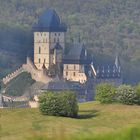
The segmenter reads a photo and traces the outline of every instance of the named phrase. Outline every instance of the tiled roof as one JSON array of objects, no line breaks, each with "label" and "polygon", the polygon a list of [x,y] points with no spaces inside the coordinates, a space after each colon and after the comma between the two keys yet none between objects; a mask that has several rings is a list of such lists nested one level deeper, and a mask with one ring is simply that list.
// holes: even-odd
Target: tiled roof
[{"label": "tiled roof", "polygon": [[103,78],[101,79],[107,78],[105,79],[110,78],[114,78],[112,79],[117,78],[121,78],[121,72],[117,69],[115,65],[113,66],[108,65],[108,66],[97,67],[96,71],[97,73],[97,78]]},{"label": "tiled roof", "polygon": [[47,10],[40,15],[38,21],[38,23],[33,26],[33,29],[36,31],[43,31],[58,32],[66,32],[67,28],[65,24],[63,23],[61,23],[60,19],[56,12],[55,11],[55,10],[50,9],[48,10]]},{"label": "tiled roof", "polygon": [[[98,80],[98,78],[101,79],[109,79],[122,78],[122,73],[121,66],[119,60],[119,59],[117,56],[114,62],[112,60],[108,61],[104,60],[105,61],[97,61],[97,59],[93,59],[92,62],[92,64],[95,70],[96,74],[97,75],[93,75],[93,70],[91,69],[88,70],[92,71],[92,77],[96,77]],[[91,75],[90,73],[89,75]]]},{"label": "tiled roof", "polygon": [[85,89],[85,86],[84,86],[78,82],[65,81],[61,80],[59,81],[53,81],[46,84],[42,89],[43,90],[55,90],[53,91],[57,90],[55,91],[68,90],[78,90]]},{"label": "tiled roof", "polygon": [[83,44],[79,43],[74,43],[70,50],[70,52],[66,55],[64,56],[63,61],[64,64],[89,64],[90,63],[90,59],[88,59],[87,51],[84,46]]}]

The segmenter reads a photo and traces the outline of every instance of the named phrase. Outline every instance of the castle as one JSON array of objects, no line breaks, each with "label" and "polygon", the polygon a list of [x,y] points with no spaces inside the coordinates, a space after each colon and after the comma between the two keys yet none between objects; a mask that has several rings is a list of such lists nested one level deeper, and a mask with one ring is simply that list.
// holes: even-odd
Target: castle
[{"label": "castle", "polygon": [[72,43],[72,45],[68,54],[64,54],[66,46],[65,45],[67,28],[66,24],[61,22],[60,18],[54,10],[47,10],[39,16],[38,21],[33,27],[34,35],[34,59],[32,64],[31,60],[27,60],[27,64],[33,65],[32,66],[32,71],[36,70],[34,73],[35,76],[37,72],[38,74],[39,75],[34,77],[42,77],[41,75],[52,78],[57,75],[58,76],[64,80],[71,81],[79,82],[83,84],[87,82],[89,78],[90,79],[95,79],[99,82],[104,81],[109,81],[120,84],[122,81],[122,75],[120,63],[118,56],[116,58],[114,62],[114,64],[108,64],[101,66],[97,65],[95,67],[94,62],[90,56],[84,44],[83,44],[79,41]]},{"label": "castle", "polygon": [[41,90],[45,91],[50,90],[57,90],[57,91],[65,89],[68,90],[74,90],[78,91],[78,96],[81,101],[84,95],[85,101],[89,100],[93,100],[93,89],[95,89],[96,84],[103,82],[108,82],[113,84],[117,86],[122,84],[122,72],[120,63],[118,55],[114,60],[114,63],[104,64],[103,65],[99,64],[95,64],[94,60],[91,58],[85,45],[79,41],[70,43],[72,44],[68,53],[65,55],[66,43],[66,36],[67,28],[66,24],[62,22],[60,18],[55,11],[50,9],[42,13],[39,17],[37,23],[33,24],[34,42],[34,58],[27,57],[27,63],[22,66],[17,72],[10,74],[7,77],[3,78],[3,83],[5,84],[22,72],[26,71],[31,74],[32,78],[37,81],[44,83],[44,87]]}]

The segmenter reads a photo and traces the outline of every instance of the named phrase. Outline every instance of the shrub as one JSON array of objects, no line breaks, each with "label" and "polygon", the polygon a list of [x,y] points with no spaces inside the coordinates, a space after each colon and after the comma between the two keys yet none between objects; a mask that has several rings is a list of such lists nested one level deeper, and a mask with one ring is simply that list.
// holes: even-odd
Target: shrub
[{"label": "shrub", "polygon": [[41,110],[42,114],[47,115],[59,116],[72,117],[77,117],[78,111],[78,106],[76,96],[77,95],[73,92],[68,91],[65,91],[61,92],[51,92],[43,93],[39,98],[39,104],[40,112]]},{"label": "shrub", "polygon": [[116,96],[116,100],[121,103],[129,105],[137,104],[138,102],[138,97],[134,89],[134,88],[129,85],[122,85],[118,87]]},{"label": "shrub", "polygon": [[102,83],[98,85],[97,84],[96,90],[96,94],[95,99],[101,102],[102,103],[112,103],[113,102],[113,98],[115,94],[115,87],[113,85],[106,83]]},{"label": "shrub", "polygon": [[138,100],[138,104],[140,105],[140,82],[135,88]]}]

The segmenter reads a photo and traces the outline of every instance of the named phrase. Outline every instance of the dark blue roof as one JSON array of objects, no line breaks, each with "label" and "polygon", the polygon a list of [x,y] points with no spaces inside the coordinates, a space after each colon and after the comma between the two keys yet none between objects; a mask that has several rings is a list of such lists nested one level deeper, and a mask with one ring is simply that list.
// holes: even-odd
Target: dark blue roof
[{"label": "dark blue roof", "polygon": [[90,58],[88,58],[88,56],[87,51],[83,44],[79,43],[75,43],[71,48],[69,53],[65,56],[64,56],[63,60],[63,64],[90,64],[91,62]]},{"label": "dark blue roof", "polygon": [[59,42],[57,42],[54,47],[54,49],[58,50],[62,50],[63,49],[61,45],[60,46]]},{"label": "dark blue roof", "polygon": [[33,26],[33,29],[36,31],[43,31],[58,32],[66,32],[67,28],[65,24],[63,23],[61,23],[60,19],[56,12],[55,11],[55,10],[50,9],[48,10],[47,10],[40,15],[38,19],[38,23]]},{"label": "dark blue roof", "polygon": [[80,84],[79,82],[75,82],[67,81],[60,80],[58,81],[52,81],[46,84],[42,89],[43,90],[49,90],[53,91],[51,90],[55,91],[68,90],[74,90],[76,91],[79,90],[77,91],[81,90],[85,90],[86,89],[86,85]]},{"label": "dark blue roof", "polygon": [[112,79],[117,78],[121,78],[122,74],[121,76],[121,71],[118,70],[114,64],[114,66],[110,65],[106,66],[98,67],[96,71],[97,73],[97,78],[102,78],[100,79],[109,78],[114,78]]}]

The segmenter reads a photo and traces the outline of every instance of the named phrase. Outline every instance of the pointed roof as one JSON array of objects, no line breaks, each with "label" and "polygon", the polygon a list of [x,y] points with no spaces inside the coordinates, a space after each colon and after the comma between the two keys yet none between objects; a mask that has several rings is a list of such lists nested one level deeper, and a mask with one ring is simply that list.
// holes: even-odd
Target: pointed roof
[{"label": "pointed roof", "polygon": [[58,50],[62,50],[63,49],[61,45],[60,46],[59,42],[57,42],[54,47],[54,49]]},{"label": "pointed roof", "polygon": [[75,42],[77,43],[74,43],[70,50],[68,54],[64,56],[63,61],[64,64],[85,64],[90,63],[90,60],[86,57],[88,56],[87,53],[86,49],[83,43]]},{"label": "pointed roof", "polygon": [[119,70],[120,66],[120,62],[118,54],[115,59],[115,65],[118,70]]},{"label": "pointed roof", "polygon": [[38,23],[33,26],[33,29],[36,31],[43,31],[58,32],[66,32],[67,28],[65,24],[63,23],[61,23],[61,21],[58,15],[55,10],[50,9],[45,11],[39,16],[38,21]]},{"label": "pointed roof", "polygon": [[84,44],[78,43],[74,43],[69,52],[67,56],[66,57],[67,59],[71,59],[80,60],[80,59],[83,55],[84,58],[85,54],[84,51],[85,53],[85,49],[83,45]]}]

